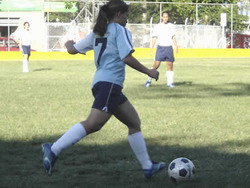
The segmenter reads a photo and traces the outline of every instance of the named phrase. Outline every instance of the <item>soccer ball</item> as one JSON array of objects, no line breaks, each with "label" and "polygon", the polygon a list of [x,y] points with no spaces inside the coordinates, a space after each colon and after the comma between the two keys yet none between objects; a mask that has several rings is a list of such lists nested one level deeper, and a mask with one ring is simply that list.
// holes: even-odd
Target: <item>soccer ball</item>
[{"label": "soccer ball", "polygon": [[171,180],[175,182],[184,181],[189,180],[193,178],[195,174],[195,167],[192,161],[187,158],[183,157],[182,157],[174,159],[169,165],[168,168],[168,174]]}]

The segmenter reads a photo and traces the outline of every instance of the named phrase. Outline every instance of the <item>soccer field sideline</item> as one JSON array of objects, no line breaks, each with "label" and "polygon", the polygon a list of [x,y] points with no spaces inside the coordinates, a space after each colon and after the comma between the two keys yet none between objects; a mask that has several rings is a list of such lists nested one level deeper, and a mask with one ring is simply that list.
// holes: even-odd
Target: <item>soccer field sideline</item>
[{"label": "soccer field sideline", "polygon": [[[177,58],[249,58],[250,56],[250,49],[179,49],[179,53],[174,55]],[[30,59],[31,60],[80,60],[84,59],[88,60],[93,59],[94,55],[92,50],[85,55],[80,54],[72,55],[71,55],[66,52],[32,52]],[[22,54],[18,51],[13,52],[9,52],[1,51],[0,54],[0,60],[3,61],[12,61],[21,60],[22,58]],[[135,48],[134,56],[137,58],[154,58],[155,50],[151,53],[150,52],[150,48]]]}]

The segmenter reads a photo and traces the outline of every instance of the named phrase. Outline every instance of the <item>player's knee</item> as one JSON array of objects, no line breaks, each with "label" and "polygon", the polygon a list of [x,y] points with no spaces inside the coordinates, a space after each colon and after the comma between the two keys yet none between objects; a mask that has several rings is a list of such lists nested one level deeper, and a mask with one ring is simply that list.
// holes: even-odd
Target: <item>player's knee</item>
[{"label": "player's knee", "polygon": [[138,132],[139,131],[141,130],[141,123],[140,119],[136,119],[138,120],[135,120],[132,124],[128,126],[129,129],[133,129],[133,130]]},{"label": "player's knee", "polygon": [[87,120],[82,123],[83,124],[85,129],[88,134],[96,132],[100,130],[101,130],[101,129],[104,125],[105,123],[102,122],[90,121]]},{"label": "player's knee", "polygon": [[138,127],[130,127],[128,128],[128,132],[129,134],[133,134],[141,131],[141,130],[140,126],[136,126]]}]

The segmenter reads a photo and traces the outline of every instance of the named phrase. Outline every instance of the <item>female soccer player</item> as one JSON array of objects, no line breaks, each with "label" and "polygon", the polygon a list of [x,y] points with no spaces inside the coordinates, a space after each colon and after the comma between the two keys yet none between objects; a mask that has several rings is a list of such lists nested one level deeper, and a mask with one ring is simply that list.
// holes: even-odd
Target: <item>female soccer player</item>
[{"label": "female soccer player", "polygon": [[[178,53],[178,48],[175,35],[175,29],[173,24],[168,22],[169,20],[169,15],[167,12],[163,12],[162,15],[162,22],[158,24],[157,25],[154,30],[153,36],[152,49],[153,49],[156,43],[157,40],[158,42],[155,59],[153,67],[153,69],[158,69],[161,63],[161,61],[166,61],[167,65],[167,70],[166,74],[167,78],[167,86],[170,87],[174,87],[173,81],[174,77],[173,66],[174,59],[173,48],[173,44],[176,49],[176,53]],[[152,79],[150,76],[144,86],[148,88],[151,84]]]},{"label": "female soccer player", "polygon": [[121,0],[112,0],[101,7],[96,23],[92,32],[86,36],[87,37],[75,44],[73,41],[67,41],[65,45],[70,54],[82,53],[83,54],[90,50],[94,50],[96,70],[92,85],[92,92],[95,99],[90,113],[86,120],[76,124],[72,127],[60,138],[56,142],[52,144],[47,143],[42,145],[43,157],[43,164],[49,175],[51,175],[53,166],[60,152],[64,149],[74,144],[89,134],[93,133],[100,130],[110,118],[113,115],[128,127],[128,141],[132,149],[141,165],[146,178],[150,178],[165,167],[165,162],[160,162],[156,163],[151,160],[148,154],[145,142],[141,130],[139,117],[133,106],[122,92],[123,84],[125,77],[125,66],[126,64],[140,72],[144,73],[157,80],[159,75],[158,71],[154,69],[150,70],[137,61],[132,55],[133,51],[134,51],[131,42],[131,34],[125,27],[127,22],[128,10],[128,5]]},{"label": "female soccer player", "polygon": [[28,63],[30,55],[31,47],[31,33],[29,27],[30,29],[30,25],[29,22],[24,22],[23,27],[24,25],[24,29],[21,31],[20,35],[19,44],[19,48],[23,55],[22,71],[25,72],[29,72]]}]

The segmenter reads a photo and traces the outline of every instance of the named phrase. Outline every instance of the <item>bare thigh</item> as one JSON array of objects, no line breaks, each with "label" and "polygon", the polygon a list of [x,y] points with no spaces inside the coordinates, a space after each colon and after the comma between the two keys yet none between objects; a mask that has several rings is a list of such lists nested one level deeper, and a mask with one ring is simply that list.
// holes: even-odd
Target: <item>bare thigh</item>
[{"label": "bare thigh", "polygon": [[86,120],[80,123],[84,126],[84,127],[88,135],[92,133],[100,130],[110,118],[113,115],[100,110],[92,108],[90,113]]},{"label": "bare thigh", "polygon": [[131,103],[127,100],[127,101],[120,105],[114,114],[115,117],[127,126],[129,130],[129,134],[132,134],[141,131],[140,124],[140,120],[138,115],[135,109]]}]

